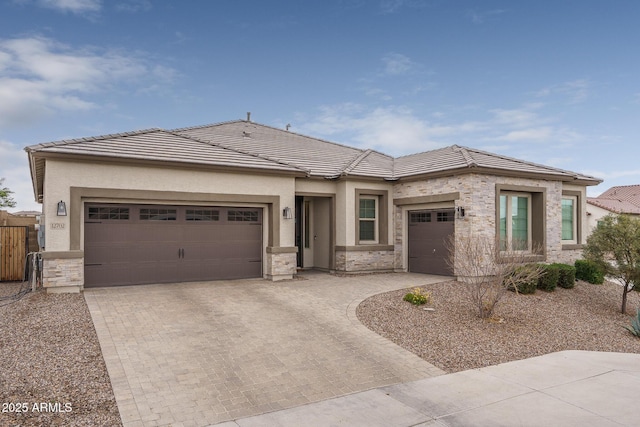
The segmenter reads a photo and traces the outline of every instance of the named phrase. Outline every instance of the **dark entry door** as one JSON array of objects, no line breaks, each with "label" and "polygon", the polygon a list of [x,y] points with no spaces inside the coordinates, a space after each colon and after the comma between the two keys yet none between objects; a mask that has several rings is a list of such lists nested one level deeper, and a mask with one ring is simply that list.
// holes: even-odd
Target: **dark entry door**
[{"label": "dark entry door", "polygon": [[85,208],[85,286],[105,286],[258,277],[262,276],[262,209],[242,207],[207,207],[87,204]]},{"label": "dark entry door", "polygon": [[452,271],[447,262],[449,255],[447,248],[447,242],[455,231],[455,211],[451,209],[444,209],[440,210],[409,211],[408,236],[408,244],[409,272],[443,275],[452,275]]}]

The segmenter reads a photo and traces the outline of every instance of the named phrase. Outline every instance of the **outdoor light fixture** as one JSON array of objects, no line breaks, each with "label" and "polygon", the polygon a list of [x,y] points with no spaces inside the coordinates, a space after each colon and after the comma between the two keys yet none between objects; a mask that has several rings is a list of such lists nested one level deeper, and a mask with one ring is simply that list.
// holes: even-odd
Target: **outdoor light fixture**
[{"label": "outdoor light fixture", "polygon": [[462,207],[457,207],[456,210],[458,214],[458,218],[464,218],[465,216],[465,209]]},{"label": "outdoor light fixture", "polygon": [[291,219],[293,218],[292,211],[290,207],[285,207],[283,210],[283,218],[286,219]]},{"label": "outdoor light fixture", "polygon": [[66,205],[64,201],[60,201],[57,205],[57,216],[67,216],[67,212]]}]

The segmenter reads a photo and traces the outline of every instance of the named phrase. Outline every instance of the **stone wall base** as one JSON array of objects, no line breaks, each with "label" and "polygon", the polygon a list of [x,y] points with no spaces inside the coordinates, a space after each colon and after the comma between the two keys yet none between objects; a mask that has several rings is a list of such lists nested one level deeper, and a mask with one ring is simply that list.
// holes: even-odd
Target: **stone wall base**
[{"label": "stone wall base", "polygon": [[267,251],[266,278],[275,281],[288,279],[292,279],[297,271],[297,260],[295,252],[274,253]]},{"label": "stone wall base", "polygon": [[357,251],[336,251],[336,271],[349,273],[350,272],[358,273],[365,272],[373,272],[394,271],[394,250],[380,250],[365,251],[359,250]]},{"label": "stone wall base", "polygon": [[67,252],[43,252],[43,264],[42,279],[43,287],[50,293],[76,293],[81,291],[84,287],[84,255],[83,251],[69,251]]}]

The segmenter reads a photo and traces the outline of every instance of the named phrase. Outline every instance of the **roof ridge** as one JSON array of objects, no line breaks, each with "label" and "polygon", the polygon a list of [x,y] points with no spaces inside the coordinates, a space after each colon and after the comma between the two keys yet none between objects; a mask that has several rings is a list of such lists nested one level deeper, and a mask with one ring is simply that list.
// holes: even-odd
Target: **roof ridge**
[{"label": "roof ridge", "polygon": [[292,167],[301,171],[310,176],[310,171],[306,169],[299,166],[282,161],[278,159],[274,159],[269,157],[262,154],[257,154],[220,144],[208,141],[204,141],[195,137],[172,131],[165,131],[168,133],[176,136],[212,146],[235,152],[241,154],[262,159],[281,165]]},{"label": "roof ridge", "polygon": [[464,147],[456,145],[452,145],[452,149],[455,153],[456,151],[461,153],[466,163],[469,168],[477,167],[478,165],[477,163],[470,154],[468,150]]},{"label": "roof ridge", "polygon": [[184,131],[200,129],[209,127],[213,127],[222,125],[242,122],[246,122],[246,120],[238,119],[234,120],[230,120],[216,123],[212,123],[203,125],[200,125],[171,129],[170,132],[180,132]]},{"label": "roof ridge", "polygon": [[164,132],[169,132],[161,128],[149,128],[140,130],[100,135],[98,136],[68,139],[49,142],[37,144],[25,147],[25,151],[33,151],[39,148],[44,148],[53,146],[77,144],[77,143],[97,141],[113,138],[141,135],[146,133],[157,132],[159,131]]},{"label": "roof ridge", "polygon": [[368,149],[363,152],[358,155],[358,156],[342,169],[341,174],[347,174],[357,167],[357,165],[361,162],[373,152],[373,150]]}]

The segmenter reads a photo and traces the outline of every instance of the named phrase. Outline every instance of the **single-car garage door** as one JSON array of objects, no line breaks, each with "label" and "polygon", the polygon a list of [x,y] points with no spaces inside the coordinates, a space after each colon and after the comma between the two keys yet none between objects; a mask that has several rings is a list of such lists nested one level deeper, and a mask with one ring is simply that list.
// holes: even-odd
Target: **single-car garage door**
[{"label": "single-car garage door", "polygon": [[85,204],[84,246],[85,258],[85,287],[106,286],[261,277],[262,273],[262,209],[243,207],[207,207],[139,205]]},{"label": "single-car garage door", "polygon": [[408,263],[410,272],[444,275],[453,275],[452,271],[447,262],[449,255],[447,248],[447,242],[454,233],[455,229],[455,209],[441,209],[439,210],[431,210],[409,211],[408,236]]}]

